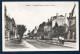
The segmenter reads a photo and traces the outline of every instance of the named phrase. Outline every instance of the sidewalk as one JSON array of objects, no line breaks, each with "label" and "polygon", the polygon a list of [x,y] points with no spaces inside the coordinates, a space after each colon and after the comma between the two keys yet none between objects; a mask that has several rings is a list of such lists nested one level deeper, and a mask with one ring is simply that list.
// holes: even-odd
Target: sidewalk
[{"label": "sidewalk", "polygon": [[8,49],[18,49],[27,48],[25,49],[29,48],[27,49],[31,48],[35,48],[35,47],[24,40],[23,39],[21,43],[19,43],[18,39],[13,39],[15,40],[11,40],[5,41],[5,47]]},{"label": "sidewalk", "polygon": [[53,40],[55,41],[52,41],[52,43],[51,42],[51,40],[47,40],[47,43],[46,40],[39,40],[37,41],[43,42],[48,44],[53,44],[53,45],[66,47],[72,48],[76,48],[76,43],[72,42],[65,42],[64,45],[57,45],[57,41]]},{"label": "sidewalk", "polygon": [[25,46],[33,49],[33,48],[37,48],[35,47],[24,40],[23,39],[23,44],[24,42]]},{"label": "sidewalk", "polygon": [[76,43],[72,42],[66,42],[65,41],[64,46],[66,46],[74,48],[76,47]]}]

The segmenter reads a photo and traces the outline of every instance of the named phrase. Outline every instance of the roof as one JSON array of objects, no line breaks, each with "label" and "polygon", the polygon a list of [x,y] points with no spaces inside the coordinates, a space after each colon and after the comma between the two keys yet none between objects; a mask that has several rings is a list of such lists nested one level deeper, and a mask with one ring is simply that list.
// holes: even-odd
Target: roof
[{"label": "roof", "polygon": [[76,17],[70,17],[72,18],[68,17],[67,18],[68,20],[72,19],[76,19]]},{"label": "roof", "polygon": [[8,16],[6,14],[6,20],[11,21],[13,20]]}]

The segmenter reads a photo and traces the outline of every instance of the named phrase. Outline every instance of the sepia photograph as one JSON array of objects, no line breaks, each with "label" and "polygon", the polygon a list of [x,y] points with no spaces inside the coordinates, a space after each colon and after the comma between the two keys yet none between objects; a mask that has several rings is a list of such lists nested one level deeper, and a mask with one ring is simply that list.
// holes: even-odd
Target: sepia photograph
[{"label": "sepia photograph", "polygon": [[35,1],[36,2],[30,1],[32,2],[27,1],[23,2],[24,1],[17,2],[19,1],[14,2],[16,1],[9,2],[11,1],[4,1],[6,2],[2,2],[2,50],[3,52],[24,51],[79,51],[79,2],[77,1],[49,1],[51,2],[47,1],[43,2],[37,1],[39,2]]}]

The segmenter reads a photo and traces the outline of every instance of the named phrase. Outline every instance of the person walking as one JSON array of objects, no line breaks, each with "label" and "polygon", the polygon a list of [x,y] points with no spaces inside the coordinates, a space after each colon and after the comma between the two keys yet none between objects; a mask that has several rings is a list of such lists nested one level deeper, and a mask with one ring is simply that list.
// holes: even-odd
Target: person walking
[{"label": "person walking", "polygon": [[62,37],[60,36],[59,35],[58,41],[58,45],[60,45],[62,41]]},{"label": "person walking", "polygon": [[62,37],[62,45],[64,45],[64,37]]}]

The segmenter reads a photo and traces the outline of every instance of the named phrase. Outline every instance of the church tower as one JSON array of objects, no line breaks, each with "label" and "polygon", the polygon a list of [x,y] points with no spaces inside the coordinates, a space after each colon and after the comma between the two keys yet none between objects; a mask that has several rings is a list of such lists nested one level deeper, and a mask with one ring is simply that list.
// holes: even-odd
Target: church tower
[{"label": "church tower", "polygon": [[74,2],[74,6],[70,14],[69,15],[70,18],[74,17],[73,16],[76,5]]},{"label": "church tower", "polygon": [[68,22],[69,20],[69,32],[68,39],[74,39],[72,40],[76,39],[76,16],[72,16],[74,15],[74,12],[76,5],[75,3],[74,6],[71,12],[70,14],[69,12]]}]

